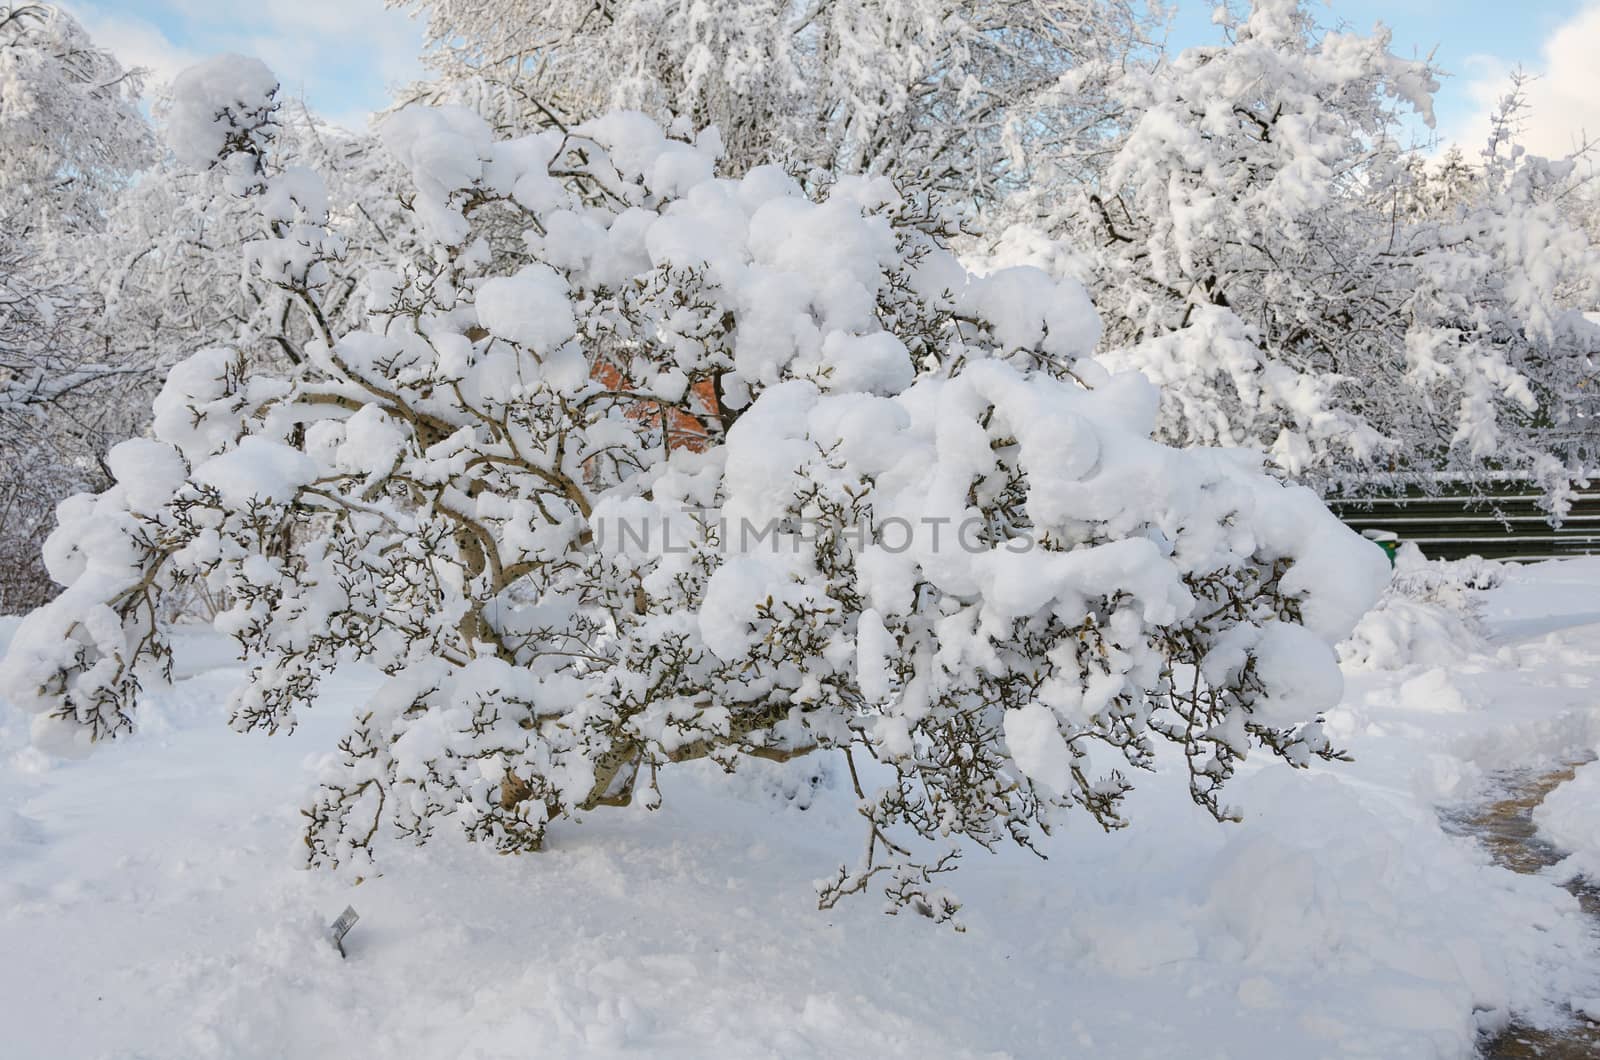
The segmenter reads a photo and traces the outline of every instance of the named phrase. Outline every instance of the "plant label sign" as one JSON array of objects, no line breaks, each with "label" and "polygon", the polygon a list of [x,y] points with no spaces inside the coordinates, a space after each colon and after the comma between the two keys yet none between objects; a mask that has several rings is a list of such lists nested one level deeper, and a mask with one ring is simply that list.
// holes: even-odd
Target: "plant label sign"
[{"label": "plant label sign", "polygon": [[348,906],[330,926],[330,934],[333,942],[342,957],[346,957],[343,940],[360,918],[358,913],[352,907]]}]

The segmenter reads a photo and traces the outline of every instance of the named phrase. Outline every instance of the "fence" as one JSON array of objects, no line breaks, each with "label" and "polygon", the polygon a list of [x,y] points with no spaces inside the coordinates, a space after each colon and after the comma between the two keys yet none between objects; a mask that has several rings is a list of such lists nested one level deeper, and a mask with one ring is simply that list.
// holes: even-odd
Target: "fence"
[{"label": "fence", "polygon": [[1582,489],[1560,526],[1552,526],[1549,515],[1537,505],[1543,494],[1534,484],[1520,480],[1505,480],[1471,486],[1446,486],[1443,493],[1429,496],[1416,489],[1400,496],[1376,498],[1329,498],[1329,508],[1353,529],[1391,531],[1404,541],[1415,543],[1428,558],[1457,559],[1476,554],[1488,559],[1530,561],[1600,553],[1600,488]]}]

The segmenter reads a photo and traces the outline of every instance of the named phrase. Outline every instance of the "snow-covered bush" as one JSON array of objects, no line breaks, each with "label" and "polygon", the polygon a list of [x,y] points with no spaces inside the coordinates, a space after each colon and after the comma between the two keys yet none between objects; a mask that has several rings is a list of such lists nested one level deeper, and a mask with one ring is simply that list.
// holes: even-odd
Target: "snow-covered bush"
[{"label": "snow-covered bush", "polygon": [[1400,546],[1390,586],[1337,650],[1347,668],[1370,670],[1398,670],[1413,665],[1442,666],[1452,664],[1487,646],[1487,632],[1483,622],[1481,592],[1495,587],[1501,579],[1501,564],[1476,557],[1455,561],[1429,561],[1413,543]]},{"label": "snow-covered bush", "polygon": [[[74,752],[131,729],[137,691],[171,661],[159,602],[182,585],[204,583],[251,669],[230,704],[239,730],[288,729],[335,665],[362,659],[389,675],[327,759],[306,816],[309,863],[365,861],[385,833],[425,841],[442,822],[508,852],[538,849],[552,821],[603,805],[658,801],[657,773],[676,763],[843,752],[870,832],[865,862],[820,884],[825,904],[887,870],[890,900],[945,920],[956,905],[930,882],[966,842],[1024,842],[1075,805],[1115,828],[1130,776],[1170,743],[1186,756],[1194,799],[1223,817],[1222,786],[1252,746],[1299,764],[1335,755],[1317,720],[1342,688],[1332,648],[1376,597],[1387,575],[1381,554],[1337,522],[1308,491],[1265,476],[1250,456],[1152,442],[1158,395],[1142,377],[1109,374],[1087,358],[1099,326],[1082,288],[1025,268],[974,278],[918,224],[924,209],[881,180],[842,179],[818,202],[776,167],[715,179],[715,136],[684,142],[632,112],[505,141],[467,110],[407,108],[388,119],[380,135],[412,176],[405,202],[434,252],[365,277],[370,323],[337,333],[324,319],[301,364],[283,375],[248,370],[235,350],[205,349],[174,369],[155,404],[154,434],[111,451],[112,489],[66,501],[45,558],[64,592],[24,621],[0,674],[7,697],[32,712],[41,743]],[[246,188],[275,232],[248,249],[250,268],[314,306],[339,242],[313,177],[296,169]],[[889,768],[857,770],[862,754]]]}]

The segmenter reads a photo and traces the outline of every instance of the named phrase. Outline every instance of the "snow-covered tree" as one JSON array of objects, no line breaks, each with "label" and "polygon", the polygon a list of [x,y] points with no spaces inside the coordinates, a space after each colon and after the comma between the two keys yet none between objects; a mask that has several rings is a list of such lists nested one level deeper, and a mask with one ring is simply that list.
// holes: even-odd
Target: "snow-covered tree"
[{"label": "snow-covered tree", "polygon": [[[331,276],[317,310],[340,328],[353,326],[366,312],[358,281],[362,270],[406,253],[425,253],[395,195],[402,175],[371,135],[347,132],[321,121],[300,101],[282,99],[273,76],[255,61],[237,57],[234,65],[268,79],[251,90],[263,100],[264,117],[247,154],[251,175],[240,196],[239,177],[204,156],[170,150],[113,204],[104,234],[94,242],[94,284],[107,306],[102,326],[130,356],[170,363],[207,346],[226,344],[239,350],[255,365],[273,367],[299,362],[303,345],[318,329],[300,296],[252,273],[241,278],[238,263],[251,247],[274,236],[273,223],[258,207],[257,192],[276,176],[302,169],[321,174],[329,212],[343,219],[341,252],[323,263]],[[195,119],[164,98],[155,107],[158,126],[168,143],[184,143],[184,124]]]},{"label": "snow-covered tree", "polygon": [[426,10],[431,59],[441,82],[419,90],[419,99],[464,101],[515,132],[590,117],[615,108],[637,109],[689,129],[718,128],[732,170],[779,161],[803,178],[841,173],[880,174],[961,198],[985,200],[1025,179],[1036,153],[1057,153],[1067,143],[1079,154],[1109,118],[1099,80],[1072,77],[1079,68],[1105,73],[1135,49],[1148,22],[1130,0],[905,0],[746,0],[718,3],[653,0],[392,0],[392,5]]},{"label": "snow-covered tree", "polygon": [[49,582],[37,558],[53,505],[65,494],[103,480],[96,460],[107,432],[127,433],[119,395],[137,376],[136,366],[103,343],[96,325],[101,306],[84,274],[85,242],[102,230],[110,201],[151,157],[150,131],[137,109],[139,78],[94,44],[75,21],[53,6],[0,3],[0,612],[33,606],[48,596]]},{"label": "snow-covered tree", "polygon": [[55,6],[26,3],[0,4],[0,218],[12,235],[64,234],[99,228],[108,198],[124,185],[130,172],[150,160],[150,131],[137,109],[142,84],[139,72],[125,70],[110,53],[96,46],[77,22]]},{"label": "snow-covered tree", "polygon": [[1320,30],[1297,0],[1258,0],[1244,14],[1219,13],[1227,43],[1190,49],[1150,67],[1134,67],[1112,83],[1123,131],[1096,182],[1037,183],[1028,199],[1062,233],[1094,249],[1086,274],[1106,323],[1108,364],[1141,370],[1164,387],[1161,436],[1175,442],[1254,445],[1269,450],[1282,466],[1313,481],[1373,481],[1372,472],[1511,467],[1531,470],[1554,485],[1583,455],[1550,429],[1573,421],[1578,381],[1592,374],[1600,332],[1577,311],[1592,305],[1600,260],[1559,203],[1571,166],[1494,150],[1468,195],[1458,159],[1445,196],[1419,183],[1416,156],[1398,144],[1402,111],[1431,120],[1432,69],[1390,53],[1387,30],[1368,36]]},{"label": "snow-covered tree", "polygon": [[[878,880],[893,904],[948,920],[957,903],[934,883],[966,844],[1026,843],[1075,806],[1116,828],[1131,775],[1171,744],[1186,757],[1194,800],[1225,817],[1222,786],[1252,747],[1300,764],[1337,754],[1317,722],[1341,691],[1333,650],[1386,580],[1381,554],[1335,521],[1309,491],[1265,476],[1250,456],[1152,442],[1157,393],[1138,375],[1111,375],[1087,357],[1100,328],[1082,288],[1024,268],[976,278],[917,223],[921,213],[884,179],[840,179],[818,200],[775,166],[716,179],[716,139],[677,140],[637,112],[503,140],[467,109],[409,107],[386,120],[380,136],[411,176],[404,202],[435,252],[365,276],[370,319],[340,332],[330,321],[284,374],[250,371],[234,349],[206,349],[176,367],[155,403],[154,437],[123,442],[108,455],[114,486],[67,501],[45,555],[64,591],[17,630],[0,681],[48,747],[80,751],[132,728],[136,695],[170,660],[162,598],[199,582],[227,604],[214,625],[237,638],[250,673],[231,701],[237,729],[290,729],[333,666],[362,659],[388,675],[326,760],[307,814],[306,858],[323,865],[366,861],[385,834],[425,840],[444,823],[508,852],[538,849],[551,822],[604,805],[659,800],[658,771],[697,758],[723,765],[825,752],[849,755],[869,835],[865,859],[819,884],[824,905]],[[236,62],[190,76],[197,150],[214,150],[276,234],[249,251],[251,269],[294,292],[311,315],[340,243],[313,176],[297,170],[259,180],[256,144],[237,124]]]},{"label": "snow-covered tree", "polygon": [[1397,182],[1400,193],[1397,205],[1399,216],[1410,222],[1446,218],[1478,199],[1484,191],[1485,181],[1479,169],[1468,162],[1466,154],[1459,145],[1451,145],[1438,160],[1430,160],[1419,152],[1413,152],[1404,158],[1405,176]]},{"label": "snow-covered tree", "polygon": [[32,261],[33,247],[0,229],[0,612],[17,612],[48,599],[50,582],[38,557],[55,503],[66,495],[95,483],[95,469],[74,463],[86,450],[70,432],[73,414],[82,411],[81,398],[105,378],[97,366],[83,362],[85,336],[80,321],[87,311],[80,292],[52,278]]}]

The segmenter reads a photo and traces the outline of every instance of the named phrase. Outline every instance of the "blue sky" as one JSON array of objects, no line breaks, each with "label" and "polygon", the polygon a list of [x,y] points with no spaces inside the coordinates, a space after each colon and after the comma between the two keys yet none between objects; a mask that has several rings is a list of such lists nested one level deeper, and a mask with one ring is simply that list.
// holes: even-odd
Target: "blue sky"
[{"label": "blue sky", "polygon": [[[1335,0],[1315,6],[1325,24],[1347,23],[1350,29],[1366,32],[1379,20],[1394,30],[1394,50],[1400,55],[1422,57],[1437,49],[1437,60],[1456,73],[1463,73],[1464,61],[1475,55],[1497,55],[1531,61],[1538,57],[1540,43],[1555,29],[1586,5],[1580,0],[1532,0],[1522,3],[1488,0]],[[1211,35],[1211,3],[1178,0],[1175,40],[1200,41]]]},{"label": "blue sky", "polygon": [[[359,126],[367,112],[385,103],[390,87],[416,76],[421,27],[404,13],[386,9],[379,0],[64,0],[99,40],[129,62],[147,66],[165,77],[198,58],[225,50],[258,55],[274,68],[290,91],[304,96],[313,107],[345,123]],[[1545,76],[1534,88],[1536,111],[1529,133],[1535,149],[1556,153],[1571,142],[1574,129],[1585,125],[1600,131],[1600,68],[1600,33],[1600,0],[1531,0],[1518,4],[1481,0],[1336,0],[1319,4],[1321,20],[1366,32],[1380,19],[1392,28],[1396,53],[1421,57],[1430,53],[1448,74],[1436,102],[1440,137],[1474,144],[1482,131],[1481,117],[1501,89],[1506,72],[1519,64]],[[1205,0],[1177,0],[1171,41],[1181,47],[1218,39],[1210,18],[1213,5]]]}]

